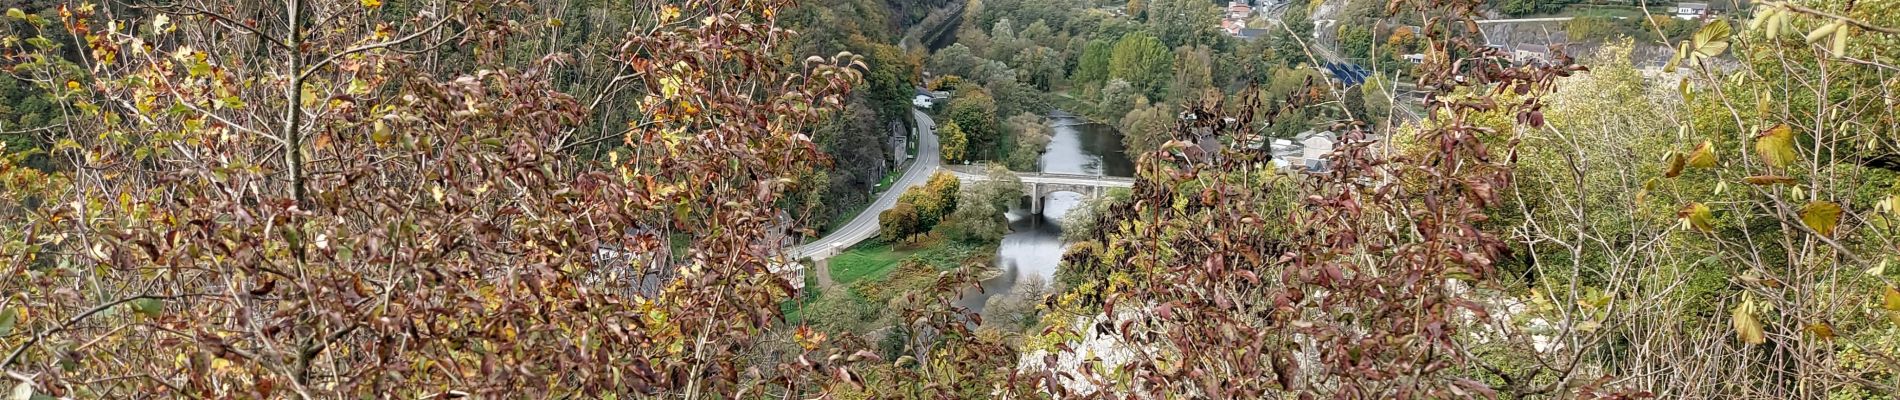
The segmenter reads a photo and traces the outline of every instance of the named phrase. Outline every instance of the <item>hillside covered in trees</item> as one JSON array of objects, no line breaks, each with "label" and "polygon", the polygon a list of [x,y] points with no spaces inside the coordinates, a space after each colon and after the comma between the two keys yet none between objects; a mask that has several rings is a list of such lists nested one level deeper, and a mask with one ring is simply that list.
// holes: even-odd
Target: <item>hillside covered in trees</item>
[{"label": "hillside covered in trees", "polygon": [[[0,26],[0,385],[8,399],[119,398],[1559,398],[1887,399],[1900,389],[1900,225],[1899,108],[1900,3],[1819,0],[1758,2],[1692,18],[1567,20],[1599,34],[1577,55],[1558,45],[1530,58],[1488,42],[1477,18],[1560,11],[1576,2],[1430,0],[1293,2],[1249,18],[1250,37],[1222,29],[1227,5],[1201,1],[911,0],[452,1],[410,0],[28,2],[7,5]],[[991,300],[980,314],[963,302],[994,269],[972,244],[1002,241],[1024,184],[1003,166],[1026,171],[1051,139],[1045,114],[1059,108],[1119,126],[1136,166],[1133,188],[1085,205],[1062,221],[1068,245],[1054,279]],[[903,193],[880,232],[883,245],[946,239],[960,245],[922,253],[891,279],[850,282],[849,291],[806,287],[787,245],[860,212],[906,156],[892,141],[919,126],[914,108],[929,108],[947,161],[994,161],[974,182],[945,170]],[[1320,131],[1338,139],[1312,166],[1279,167],[1269,140]],[[933,108],[912,105],[919,86],[954,93]],[[1373,76],[1353,77],[1326,66],[1336,59],[1364,64]],[[1643,62],[1642,47],[1674,48],[1665,66]]]}]

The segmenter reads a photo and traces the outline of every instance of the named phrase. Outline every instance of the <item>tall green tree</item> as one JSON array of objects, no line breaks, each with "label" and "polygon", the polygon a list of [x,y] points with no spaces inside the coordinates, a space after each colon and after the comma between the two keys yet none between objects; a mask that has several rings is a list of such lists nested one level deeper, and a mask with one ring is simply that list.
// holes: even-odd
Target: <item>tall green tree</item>
[{"label": "tall green tree", "polygon": [[1219,31],[1222,11],[1215,3],[1202,0],[1152,0],[1151,11],[1147,16],[1148,28],[1167,47],[1202,45],[1212,46],[1228,38]]},{"label": "tall green tree", "polygon": [[1171,75],[1172,54],[1162,42],[1147,33],[1138,31],[1129,33],[1121,37],[1114,46],[1110,58],[1108,73],[1108,78],[1125,80],[1149,97],[1157,97],[1165,87]]},{"label": "tall green tree", "polygon": [[939,228],[949,238],[970,243],[991,244],[999,242],[1009,231],[1006,213],[1011,205],[1022,197],[1024,189],[1019,177],[1005,168],[993,164],[988,167],[986,172],[988,179],[969,186],[962,191],[956,208]]},{"label": "tall green tree", "polygon": [[987,91],[973,85],[965,85],[955,93],[946,113],[950,121],[959,126],[970,144],[965,155],[967,159],[992,159],[998,154],[998,145],[1002,139],[1002,131],[999,125],[997,104]]},{"label": "tall green tree", "polygon": [[1184,104],[1196,100],[1213,87],[1212,53],[1206,46],[1181,46],[1174,51],[1172,68],[1173,75],[1168,86],[1168,96],[1175,104]]},{"label": "tall green tree", "polygon": [[1087,42],[1081,55],[1078,60],[1072,79],[1076,84],[1098,84],[1104,82],[1109,76],[1109,67],[1114,45],[1107,41],[1096,39],[1092,39]]},{"label": "tall green tree", "polygon": [[1028,113],[1022,113],[1011,117],[1007,120],[1005,125],[1013,136],[1014,145],[1006,159],[1006,165],[1011,169],[1021,171],[1035,171],[1038,166],[1039,159],[1051,140],[1051,129],[1046,119],[1037,115]]},{"label": "tall green tree", "polygon": [[1165,103],[1147,104],[1144,100],[1140,102],[1119,121],[1119,131],[1123,134],[1122,139],[1126,151],[1132,154],[1142,154],[1157,150],[1164,143],[1172,139],[1172,133],[1177,117],[1174,109]]}]

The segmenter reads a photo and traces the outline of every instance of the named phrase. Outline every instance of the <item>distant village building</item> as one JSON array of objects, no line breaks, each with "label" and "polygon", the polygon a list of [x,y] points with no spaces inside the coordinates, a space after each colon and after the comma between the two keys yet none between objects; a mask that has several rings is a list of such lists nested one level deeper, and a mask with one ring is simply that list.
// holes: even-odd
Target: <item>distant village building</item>
[{"label": "distant village building", "polygon": [[1250,18],[1254,12],[1249,3],[1243,2],[1230,1],[1226,9],[1227,17],[1233,19],[1243,19]]},{"label": "distant village building", "polygon": [[1290,140],[1284,139],[1274,139],[1269,146],[1269,154],[1275,167],[1282,170],[1286,170],[1292,167],[1293,160],[1299,159],[1302,156],[1301,147]]},{"label": "distant village building", "polygon": [[1549,60],[1550,54],[1550,47],[1546,45],[1530,44],[1519,44],[1512,49],[1512,59],[1517,62],[1522,63],[1544,62]]},{"label": "distant village building", "polygon": [[1676,16],[1679,18],[1692,20],[1714,15],[1714,11],[1711,7],[1709,3],[1689,2],[1684,2],[1676,4]]},{"label": "distant village building", "polygon": [[1296,166],[1310,172],[1323,172],[1330,169],[1330,161],[1326,157],[1333,152],[1338,135],[1329,131],[1320,132],[1308,131],[1295,136],[1292,141],[1298,143],[1301,148],[1299,157]]}]

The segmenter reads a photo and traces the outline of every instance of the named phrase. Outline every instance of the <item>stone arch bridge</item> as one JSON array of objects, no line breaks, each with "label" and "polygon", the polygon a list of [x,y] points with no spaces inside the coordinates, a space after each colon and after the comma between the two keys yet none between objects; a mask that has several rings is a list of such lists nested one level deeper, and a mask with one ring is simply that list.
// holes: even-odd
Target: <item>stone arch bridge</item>
[{"label": "stone arch bridge", "polygon": [[[1109,188],[1131,188],[1134,182],[1134,178],[1058,173],[1017,173],[1024,186],[1024,193],[1030,200],[1029,211],[1036,214],[1042,214],[1044,201],[1049,195],[1059,192],[1071,192],[1090,197],[1099,197]],[[944,166],[961,181],[966,182],[984,181],[990,179],[981,166]]]}]

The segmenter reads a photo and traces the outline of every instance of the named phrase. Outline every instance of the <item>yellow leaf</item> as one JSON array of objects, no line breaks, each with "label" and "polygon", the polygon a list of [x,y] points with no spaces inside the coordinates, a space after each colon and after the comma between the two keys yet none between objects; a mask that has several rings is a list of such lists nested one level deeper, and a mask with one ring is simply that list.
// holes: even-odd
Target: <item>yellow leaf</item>
[{"label": "yellow leaf", "polygon": [[1800,212],[1800,217],[1803,223],[1811,229],[1824,236],[1831,236],[1838,224],[1842,209],[1834,203],[1823,201],[1815,201],[1807,204]]},{"label": "yellow leaf", "polygon": [[1679,221],[1683,222],[1686,226],[1693,228],[1699,231],[1708,232],[1713,230],[1713,221],[1711,209],[1702,203],[1692,202],[1682,208],[1678,213]]},{"label": "yellow leaf", "polygon": [[1828,324],[1823,322],[1809,323],[1805,329],[1812,335],[1817,338],[1824,340],[1830,340],[1835,336],[1833,328]]},{"label": "yellow leaf", "polygon": [[363,7],[373,9],[381,7],[383,4],[383,0],[360,0]]},{"label": "yellow leaf", "polygon": [[1895,287],[1890,286],[1885,289],[1883,297],[1883,308],[1889,311],[1900,311],[1900,289],[1896,289]]},{"label": "yellow leaf", "polygon": [[1679,176],[1683,170],[1686,164],[1684,157],[1679,153],[1671,152],[1666,159],[1666,169],[1663,177],[1672,178]]},{"label": "yellow leaf", "polygon": [[663,7],[659,15],[660,23],[664,24],[673,22],[679,18],[681,14],[680,8],[675,5],[668,5]]},{"label": "yellow leaf", "polygon": [[1752,299],[1744,299],[1743,303],[1732,310],[1732,326],[1736,331],[1738,339],[1749,345],[1758,345],[1766,342],[1765,333],[1761,323],[1754,314]]},{"label": "yellow leaf", "polygon": [[1705,140],[1691,152],[1686,162],[1688,167],[1697,168],[1712,168],[1716,166],[1717,160],[1713,149],[1713,145],[1711,141]]},{"label": "yellow leaf", "polygon": [[1755,148],[1764,163],[1773,167],[1784,168],[1796,161],[1797,157],[1794,146],[1794,135],[1790,127],[1784,124],[1779,124],[1757,135],[1756,139]]}]

